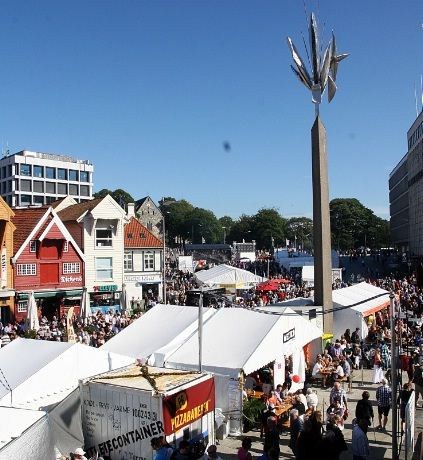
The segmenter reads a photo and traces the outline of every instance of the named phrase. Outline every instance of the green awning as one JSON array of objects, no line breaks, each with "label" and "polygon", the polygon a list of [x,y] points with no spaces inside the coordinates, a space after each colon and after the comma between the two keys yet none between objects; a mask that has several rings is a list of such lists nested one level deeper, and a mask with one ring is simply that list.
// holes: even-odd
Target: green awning
[{"label": "green awning", "polygon": [[[76,289],[72,290],[62,290],[48,291],[44,291],[34,292],[35,299],[50,298],[55,298],[53,297],[64,298],[82,296],[83,289]],[[30,297],[28,291],[23,293],[18,293],[19,300],[26,300]]]}]

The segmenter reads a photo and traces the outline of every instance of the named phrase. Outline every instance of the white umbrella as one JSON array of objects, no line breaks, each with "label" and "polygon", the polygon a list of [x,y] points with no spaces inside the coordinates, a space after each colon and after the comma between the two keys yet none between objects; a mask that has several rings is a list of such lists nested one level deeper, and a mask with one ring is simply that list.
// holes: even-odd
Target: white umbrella
[{"label": "white umbrella", "polygon": [[90,299],[86,288],[84,288],[83,291],[81,299],[80,313],[80,317],[85,320],[92,314],[90,304]]},{"label": "white umbrella", "polygon": [[126,312],[128,309],[127,300],[127,296],[126,285],[124,284],[122,284],[122,291],[120,297],[120,302],[121,312]]},{"label": "white umbrella", "polygon": [[39,327],[38,313],[37,306],[35,298],[34,293],[35,292],[31,291],[28,297],[27,312],[27,321],[29,329],[32,329],[38,331]]}]

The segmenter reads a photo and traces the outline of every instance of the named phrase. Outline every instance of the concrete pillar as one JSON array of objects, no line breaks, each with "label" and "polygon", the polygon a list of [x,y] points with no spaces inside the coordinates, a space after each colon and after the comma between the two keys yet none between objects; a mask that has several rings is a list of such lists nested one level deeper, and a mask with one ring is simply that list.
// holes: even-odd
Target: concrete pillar
[{"label": "concrete pillar", "polygon": [[329,202],[329,193],[327,163],[326,142],[326,131],[324,126],[319,117],[316,117],[311,133],[312,141],[312,173],[313,195],[313,222],[314,266],[314,298],[315,306],[323,306],[323,325],[324,333],[333,333],[333,312],[326,313],[333,308],[332,295],[332,277],[331,254],[331,236]]}]

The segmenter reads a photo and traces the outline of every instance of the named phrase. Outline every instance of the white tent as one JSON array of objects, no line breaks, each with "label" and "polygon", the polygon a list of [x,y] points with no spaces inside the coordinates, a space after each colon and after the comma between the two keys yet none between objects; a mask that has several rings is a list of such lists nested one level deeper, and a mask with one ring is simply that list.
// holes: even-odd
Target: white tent
[{"label": "white tent", "polygon": [[214,266],[214,267],[208,270],[202,270],[195,273],[196,279],[202,284],[209,286],[233,287],[240,288],[248,288],[266,280],[267,278],[258,276],[246,270],[224,264]]},{"label": "white tent", "polygon": [[46,410],[61,401],[78,386],[78,380],[102,372],[119,368],[132,363],[133,359],[84,345],[18,338],[0,350],[0,359],[2,374],[0,374],[0,405],[20,407],[30,409],[41,409]]},{"label": "white tent", "polygon": [[48,419],[46,413],[42,411],[38,411],[6,407],[0,407],[0,458],[9,460],[38,459],[54,460],[56,458],[53,443],[50,434]]},{"label": "white tent", "polygon": [[366,338],[368,331],[367,325],[364,319],[370,315],[381,310],[389,305],[389,292],[385,290],[364,282],[349,287],[336,290],[332,293],[334,309],[334,337],[339,338],[348,327],[352,333],[356,327],[360,328],[361,337]]},{"label": "white tent", "polygon": [[[285,355],[289,355],[321,335],[321,331],[289,308],[281,309],[280,314],[270,314],[262,311],[239,308],[225,308],[220,310],[205,323],[203,329],[203,353],[202,358],[203,370],[215,372],[237,379],[241,370],[248,374]],[[198,367],[198,332],[196,332],[176,350],[165,356],[165,366],[183,369],[194,369]]]},{"label": "white tent", "polygon": [[[180,343],[193,332],[197,328],[198,316],[198,307],[170,305],[162,305],[158,304],[127,327],[114,337],[105,343],[100,349],[117,353],[139,359],[147,360],[153,352],[162,347],[175,345]],[[208,317],[214,314],[216,310],[204,308],[203,313],[203,321],[206,321]]]}]

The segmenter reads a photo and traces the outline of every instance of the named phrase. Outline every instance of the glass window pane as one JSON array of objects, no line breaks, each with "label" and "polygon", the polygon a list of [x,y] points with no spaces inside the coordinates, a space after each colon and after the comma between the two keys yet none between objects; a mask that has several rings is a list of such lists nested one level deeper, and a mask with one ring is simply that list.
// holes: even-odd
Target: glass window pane
[{"label": "glass window pane", "polygon": [[20,167],[20,175],[29,176],[31,175],[31,165],[23,164],[21,164]]},{"label": "glass window pane", "polygon": [[56,188],[55,186],[56,184],[52,182],[46,182],[46,193],[56,193]]},{"label": "glass window pane", "polygon": [[31,191],[31,180],[27,180],[21,179],[20,184],[20,190],[23,191]]},{"label": "glass window pane", "polygon": [[83,182],[89,182],[89,172],[81,171],[80,174],[80,181]]},{"label": "glass window pane", "polygon": [[33,184],[33,190],[34,192],[43,193],[44,191],[44,182],[40,181],[35,181],[34,179]]},{"label": "glass window pane", "polygon": [[46,178],[53,179],[57,178],[56,177],[56,172],[55,168],[51,167],[46,167]]},{"label": "glass window pane", "polygon": [[60,194],[67,194],[67,184],[59,183],[57,185],[57,193]]},{"label": "glass window pane", "polygon": [[29,195],[21,195],[20,198],[20,205],[23,206],[27,206],[31,205],[31,196]]},{"label": "glass window pane", "polygon": [[80,185],[80,195],[83,196],[89,196],[89,186],[85,185]]},{"label": "glass window pane", "polygon": [[38,177],[43,177],[43,166],[38,166],[34,165],[33,168],[33,176]]},{"label": "glass window pane", "polygon": [[57,178],[60,180],[67,180],[67,170],[62,168],[58,168],[57,173]]},{"label": "glass window pane", "polygon": [[96,265],[97,269],[107,269],[112,267],[112,258],[96,258]]},{"label": "glass window pane", "polygon": [[76,196],[78,195],[78,186],[74,184],[69,184],[69,195],[73,195]]},{"label": "glass window pane", "polygon": [[44,198],[43,196],[35,195],[33,197],[33,202],[34,204],[38,204],[43,205],[44,203]]},{"label": "glass window pane", "polygon": [[78,171],[76,170],[69,170],[69,180],[72,181],[78,181]]}]

